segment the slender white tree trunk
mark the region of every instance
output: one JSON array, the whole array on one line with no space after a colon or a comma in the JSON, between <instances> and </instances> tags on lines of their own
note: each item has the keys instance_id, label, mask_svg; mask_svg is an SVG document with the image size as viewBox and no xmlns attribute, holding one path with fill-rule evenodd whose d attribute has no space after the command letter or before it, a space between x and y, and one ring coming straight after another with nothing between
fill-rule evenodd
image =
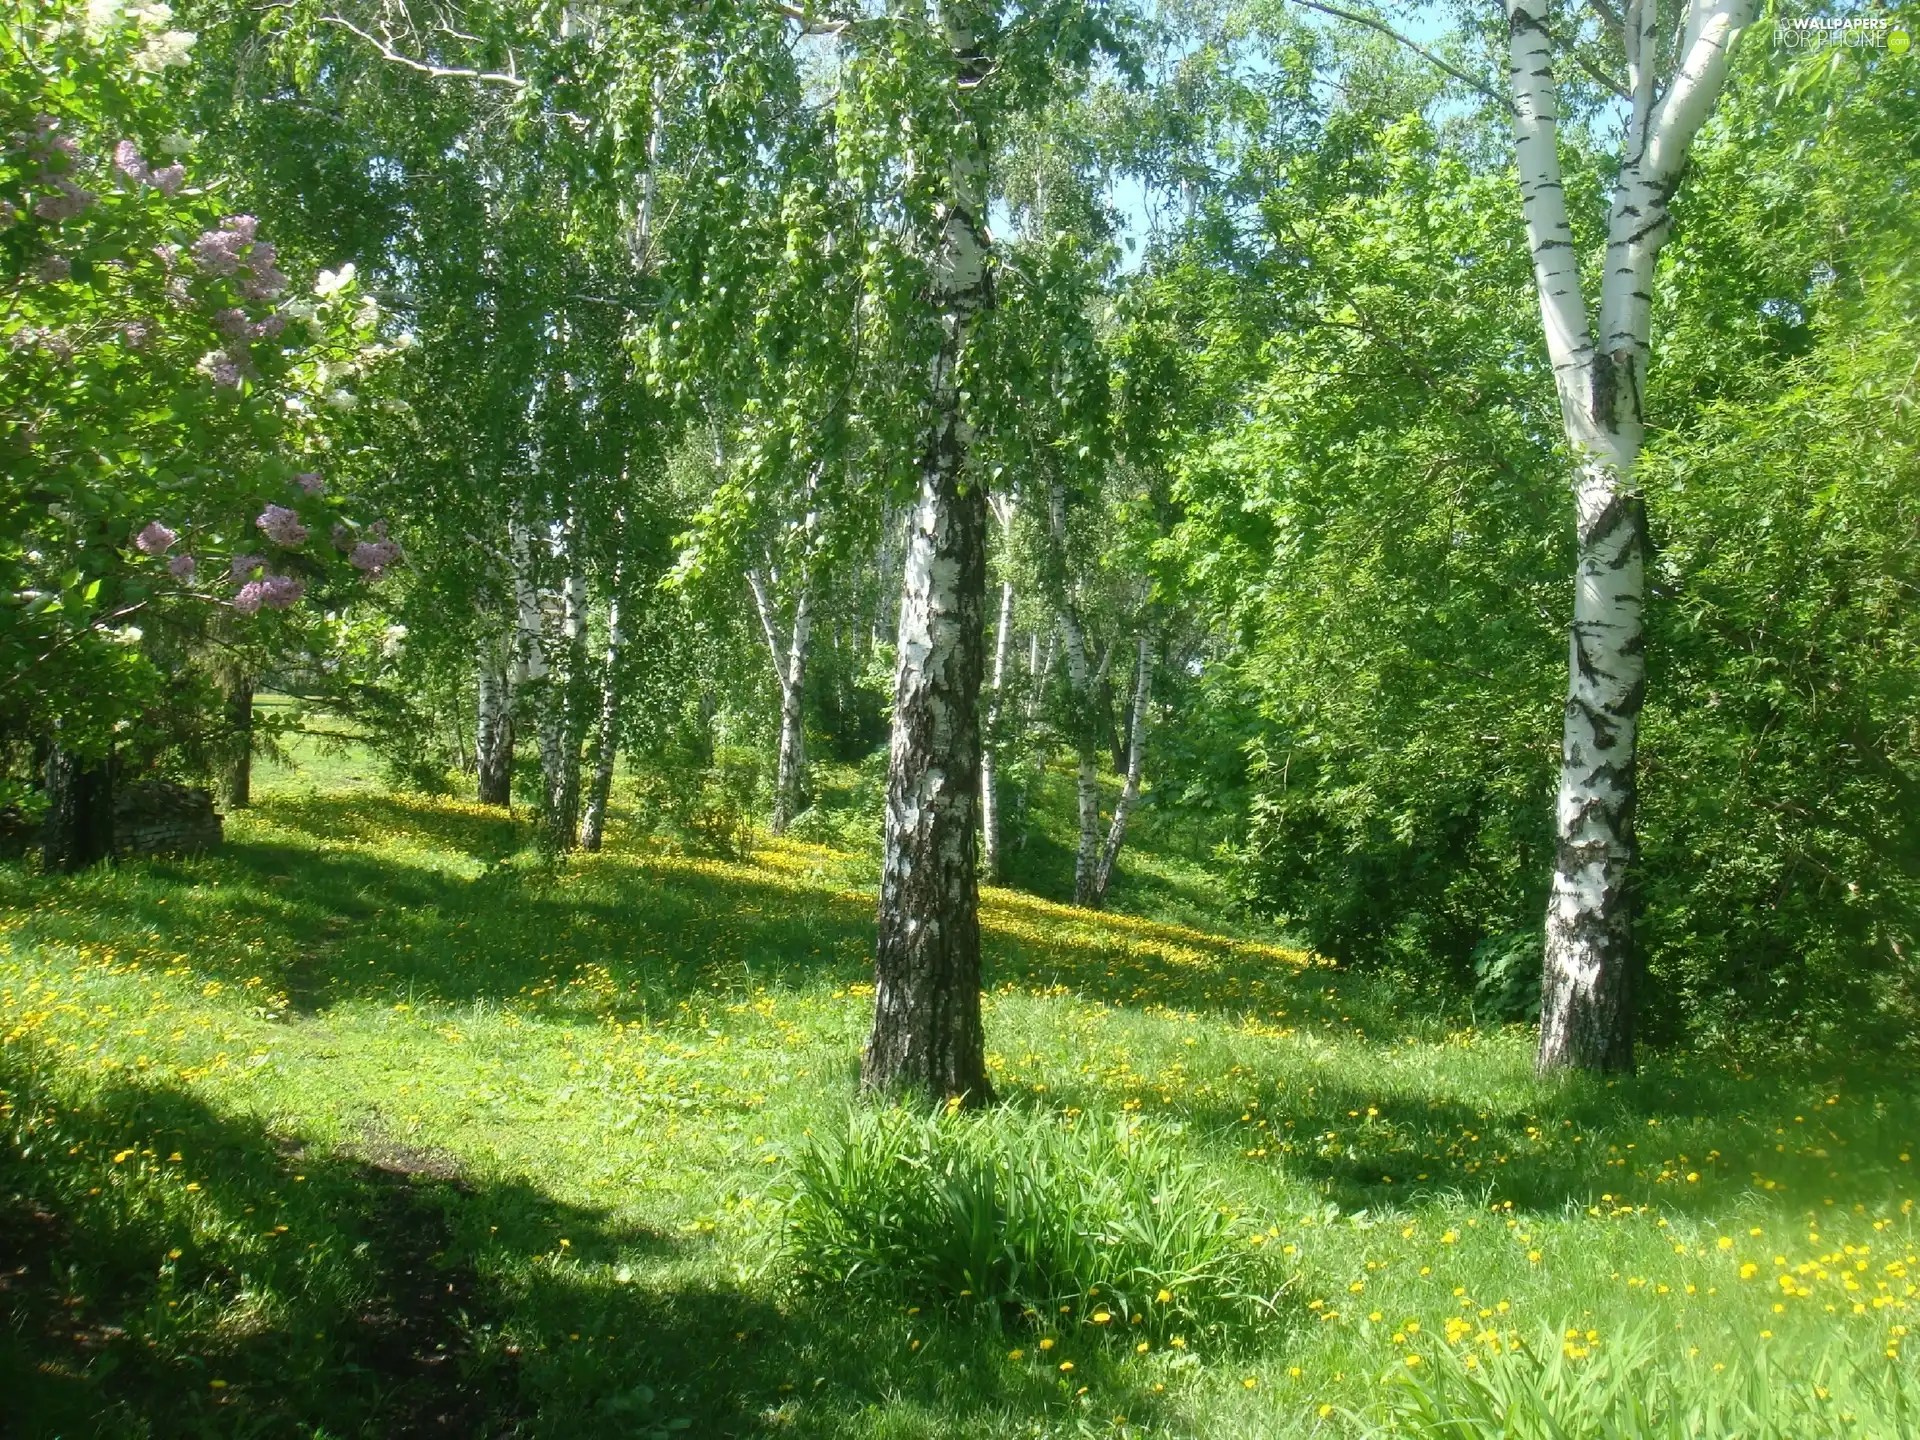
<instances>
[{"instance_id":1,"label":"slender white tree trunk","mask_svg":"<svg viewBox=\"0 0 1920 1440\"><path fill-rule=\"evenodd\" d=\"M747 573L781 698L774 807L770 827L774 835L784 835L794 815L799 811L805 783L804 691L811 630L811 584L802 589L796 601L793 623L786 643L781 642L773 599L766 579L755 569Z\"/></svg>"},{"instance_id":2,"label":"slender white tree trunk","mask_svg":"<svg viewBox=\"0 0 1920 1440\"><path fill-rule=\"evenodd\" d=\"M971 437L959 372L975 319L990 303L986 149L979 123L965 108L990 66L956 7L943 7L942 15L954 61L955 146L942 202L929 291L943 331L930 374L928 429L902 587L878 931L874 1021L863 1056L862 1086L870 1092L905 1091L973 1106L991 1102L980 1000L981 966L976 859L987 537L986 486L965 473Z\"/></svg>"},{"instance_id":3,"label":"slender white tree trunk","mask_svg":"<svg viewBox=\"0 0 1920 1440\"><path fill-rule=\"evenodd\" d=\"M1656 83L1656 8L1651 0L1629 0L1622 29L1629 97L1620 171L1610 212L1599 314L1601 345L1593 343L1558 158L1556 96L1546 0L1508 0L1516 159L1535 278L1566 438L1575 460L1574 491L1578 549L1560 785L1556 809L1557 855L1546 922L1539 1068L1632 1069L1635 969L1633 921L1637 729L1645 688L1644 633L1646 517L1635 473L1644 433L1643 399L1650 357L1654 263L1671 230L1670 202L1691 144L1724 83L1732 47L1752 14L1752 0L1691 0L1678 48L1679 63L1663 92Z\"/></svg>"},{"instance_id":4,"label":"slender white tree trunk","mask_svg":"<svg viewBox=\"0 0 1920 1440\"><path fill-rule=\"evenodd\" d=\"M1137 802L1142 785L1149 718L1153 653L1149 635L1143 631L1137 641L1136 677L1131 712L1125 782L1114 812L1099 863L1092 900L1096 907L1104 902L1131 813Z\"/></svg>"},{"instance_id":5,"label":"slender white tree trunk","mask_svg":"<svg viewBox=\"0 0 1920 1440\"><path fill-rule=\"evenodd\" d=\"M607 643L603 659L597 722L593 741L594 765L580 824L579 847L591 853L601 849L617 754L621 693L619 674L624 637L622 627L621 592L625 566L616 565L608 613Z\"/></svg>"},{"instance_id":6,"label":"slender white tree trunk","mask_svg":"<svg viewBox=\"0 0 1920 1440\"><path fill-rule=\"evenodd\" d=\"M559 600L558 665L546 665L539 690L539 734L544 784L543 841L551 850L566 851L576 844L579 801L580 753L578 690L585 673L586 607L585 580L578 567L578 515L571 511L550 542L563 577Z\"/></svg>"},{"instance_id":7,"label":"slender white tree trunk","mask_svg":"<svg viewBox=\"0 0 1920 1440\"><path fill-rule=\"evenodd\" d=\"M991 694L981 762L981 793L984 878L989 882L998 881L1000 853L1000 810L997 791L997 731L1003 719L1003 692L1014 610L1014 590L1011 580L1004 580L1002 584L991 684Z\"/></svg>"},{"instance_id":8,"label":"slender white tree trunk","mask_svg":"<svg viewBox=\"0 0 1920 1440\"><path fill-rule=\"evenodd\" d=\"M1075 699L1074 742L1078 759L1076 786L1078 817L1078 840L1075 865L1075 904L1092 905L1100 846L1099 823L1098 750L1092 731L1092 706L1095 681L1081 629L1070 607L1063 607L1058 618L1068 677Z\"/></svg>"}]
</instances>

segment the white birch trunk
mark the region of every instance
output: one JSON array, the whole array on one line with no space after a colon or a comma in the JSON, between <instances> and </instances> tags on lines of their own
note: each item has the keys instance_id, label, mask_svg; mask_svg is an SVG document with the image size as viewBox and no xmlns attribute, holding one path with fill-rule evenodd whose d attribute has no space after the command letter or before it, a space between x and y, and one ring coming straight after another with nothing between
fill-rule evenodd
<instances>
[{"instance_id":1,"label":"white birch trunk","mask_svg":"<svg viewBox=\"0 0 1920 1440\"><path fill-rule=\"evenodd\" d=\"M981 787L983 863L984 878L989 882L998 881L1000 853L1000 810L997 791L997 731L1003 717L1003 692L1014 610L1014 589L1011 580L1004 580L1002 587L991 681L991 694L981 761Z\"/></svg>"},{"instance_id":2,"label":"white birch trunk","mask_svg":"<svg viewBox=\"0 0 1920 1440\"><path fill-rule=\"evenodd\" d=\"M601 676L601 691L594 740L594 767L581 817L579 847L590 853L601 849L616 762L620 705L619 667L624 640L620 598L624 569L617 564L608 609L608 629Z\"/></svg>"},{"instance_id":3,"label":"white birch trunk","mask_svg":"<svg viewBox=\"0 0 1920 1440\"><path fill-rule=\"evenodd\" d=\"M543 840L553 851L567 851L576 845L580 770L577 691L585 670L585 581L578 568L577 540L578 516L572 510L550 543L563 576L559 600L558 664L547 664L538 695L539 718L538 725L544 783Z\"/></svg>"},{"instance_id":4,"label":"white birch trunk","mask_svg":"<svg viewBox=\"0 0 1920 1440\"><path fill-rule=\"evenodd\" d=\"M1091 905L1099 855L1099 817L1098 750L1091 732L1091 709L1095 681L1086 650L1084 636L1069 606L1058 617L1068 676L1076 701L1074 742L1078 759L1076 782L1078 818L1078 840L1075 865L1075 904Z\"/></svg>"},{"instance_id":5,"label":"white birch trunk","mask_svg":"<svg viewBox=\"0 0 1920 1440\"><path fill-rule=\"evenodd\" d=\"M1638 717L1644 701L1645 512L1635 473L1644 434L1643 394L1651 355L1652 278L1656 259L1671 230L1670 201L1689 147L1724 84L1732 46L1752 14L1752 0L1690 0L1675 76L1661 95L1654 74L1655 8L1651 0L1630 0L1623 29L1630 100L1618 179L1609 217L1599 312L1601 345L1592 341L1557 153L1557 106L1546 0L1508 0L1516 160L1541 314L1567 442L1573 454L1578 549L1560 785L1556 809L1557 857L1546 921L1539 1068L1632 1069L1635 966L1632 906Z\"/></svg>"},{"instance_id":6,"label":"white birch trunk","mask_svg":"<svg viewBox=\"0 0 1920 1440\"><path fill-rule=\"evenodd\" d=\"M781 697L781 707L774 805L770 829L775 836L784 835L803 798L805 779L804 691L811 630L811 584L802 589L796 601L793 623L785 645L780 638L773 601L766 581L756 569L747 573Z\"/></svg>"},{"instance_id":7,"label":"white birch trunk","mask_svg":"<svg viewBox=\"0 0 1920 1440\"><path fill-rule=\"evenodd\" d=\"M1142 785L1149 716L1153 654L1150 638L1144 631L1137 640L1137 666L1130 721L1125 782L1114 812L1097 871L1092 902L1097 907L1104 902L1131 813L1137 802Z\"/></svg>"},{"instance_id":8,"label":"white birch trunk","mask_svg":"<svg viewBox=\"0 0 1920 1440\"><path fill-rule=\"evenodd\" d=\"M976 862L987 535L986 487L965 473L971 438L959 371L976 318L990 303L986 149L979 122L966 107L991 66L955 7L943 6L941 15L954 63L952 159L938 216L929 289L942 334L929 379L928 427L902 585L877 946L874 1020L862 1062L862 1088L981 1106L994 1098L985 1063Z\"/></svg>"}]
</instances>

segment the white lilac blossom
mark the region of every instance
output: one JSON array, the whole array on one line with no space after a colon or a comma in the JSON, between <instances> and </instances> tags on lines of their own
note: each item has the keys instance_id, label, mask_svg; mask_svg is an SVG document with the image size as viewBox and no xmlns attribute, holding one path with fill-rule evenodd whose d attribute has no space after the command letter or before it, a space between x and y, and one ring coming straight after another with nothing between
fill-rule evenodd
<instances>
[{"instance_id":1,"label":"white lilac blossom","mask_svg":"<svg viewBox=\"0 0 1920 1440\"><path fill-rule=\"evenodd\" d=\"M277 544L284 546L297 546L305 541L309 532L307 527L301 523L295 510L270 503L254 522L258 528Z\"/></svg>"},{"instance_id":2,"label":"white lilac blossom","mask_svg":"<svg viewBox=\"0 0 1920 1440\"><path fill-rule=\"evenodd\" d=\"M148 523L137 535L134 542L136 548L148 556L156 556L171 548L177 539L177 533L157 520Z\"/></svg>"},{"instance_id":3,"label":"white lilac blossom","mask_svg":"<svg viewBox=\"0 0 1920 1440\"><path fill-rule=\"evenodd\" d=\"M196 33L182 30L167 30L150 38L144 47L131 58L131 65L138 72L157 74L169 68L184 67L191 63L190 51L197 38Z\"/></svg>"},{"instance_id":4,"label":"white lilac blossom","mask_svg":"<svg viewBox=\"0 0 1920 1440\"><path fill-rule=\"evenodd\" d=\"M323 476L318 472L303 472L292 476L292 483L309 496L318 496L323 492L324 486Z\"/></svg>"},{"instance_id":5,"label":"white lilac blossom","mask_svg":"<svg viewBox=\"0 0 1920 1440\"><path fill-rule=\"evenodd\" d=\"M184 580L191 579L196 569L196 561L191 554L182 554L169 560L167 567L169 574L176 578Z\"/></svg>"},{"instance_id":6,"label":"white lilac blossom","mask_svg":"<svg viewBox=\"0 0 1920 1440\"><path fill-rule=\"evenodd\" d=\"M263 556L248 554L233 557L230 570L230 579L246 579L256 570L264 567L266 562Z\"/></svg>"}]
</instances>

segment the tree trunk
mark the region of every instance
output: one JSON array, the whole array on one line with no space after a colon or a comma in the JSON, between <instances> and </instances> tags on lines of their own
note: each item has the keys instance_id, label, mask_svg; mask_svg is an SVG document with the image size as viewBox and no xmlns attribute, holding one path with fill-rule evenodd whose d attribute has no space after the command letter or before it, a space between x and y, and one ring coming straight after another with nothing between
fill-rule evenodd
<instances>
[{"instance_id":1,"label":"tree trunk","mask_svg":"<svg viewBox=\"0 0 1920 1440\"><path fill-rule=\"evenodd\" d=\"M1098 868L1092 901L1096 908L1103 904L1124 838L1128 822L1141 790L1148 725L1153 657L1151 642L1143 631L1137 642L1137 668L1130 723L1124 787L1116 806Z\"/></svg>"},{"instance_id":2,"label":"tree trunk","mask_svg":"<svg viewBox=\"0 0 1920 1440\"><path fill-rule=\"evenodd\" d=\"M802 589L795 606L794 620L787 645L780 644L771 594L758 571L749 570L747 578L755 599L781 697L781 710L774 805L770 828L775 836L783 835L801 805L805 782L804 698L811 625L811 586Z\"/></svg>"},{"instance_id":3,"label":"tree trunk","mask_svg":"<svg viewBox=\"0 0 1920 1440\"><path fill-rule=\"evenodd\" d=\"M254 723L254 689L251 677L235 676L228 690L225 706L232 748L226 779L226 802L229 810L249 808L251 798L251 769Z\"/></svg>"},{"instance_id":4,"label":"tree trunk","mask_svg":"<svg viewBox=\"0 0 1920 1440\"><path fill-rule=\"evenodd\" d=\"M546 845L557 852L572 849L577 841L580 789L580 690L585 681L586 651L585 581L578 568L578 517L570 512L561 534L559 549L564 573L561 595L560 665L547 677L541 715L541 743L546 802L543 818Z\"/></svg>"},{"instance_id":5,"label":"tree trunk","mask_svg":"<svg viewBox=\"0 0 1920 1440\"><path fill-rule=\"evenodd\" d=\"M862 1086L869 1093L907 1092L969 1106L989 1103L994 1097L985 1067L976 855L988 511L985 486L965 473L970 437L958 373L975 317L990 303L984 145L977 121L963 111L967 98L990 66L950 7L942 11L956 65L957 140L931 282L932 300L944 328L930 377L928 437L902 586L877 947L874 1023L863 1055Z\"/></svg>"},{"instance_id":6,"label":"tree trunk","mask_svg":"<svg viewBox=\"0 0 1920 1440\"><path fill-rule=\"evenodd\" d=\"M1014 610L1014 590L1011 580L1005 580L1002 585L991 684L991 696L981 758L982 858L984 879L991 883L999 879L1000 813L997 790L997 767L998 731L1003 719L1003 692Z\"/></svg>"},{"instance_id":7,"label":"tree trunk","mask_svg":"<svg viewBox=\"0 0 1920 1440\"><path fill-rule=\"evenodd\" d=\"M476 792L479 803L510 807L514 744L513 689L509 668L502 653L502 640L497 634L483 634L478 644L475 755Z\"/></svg>"},{"instance_id":8,"label":"tree trunk","mask_svg":"<svg viewBox=\"0 0 1920 1440\"><path fill-rule=\"evenodd\" d=\"M43 867L49 872L75 873L91 867L112 855L114 839L113 814L113 757L97 762L86 761L56 742L47 755L46 783L49 803L42 831Z\"/></svg>"},{"instance_id":9,"label":"tree trunk","mask_svg":"<svg viewBox=\"0 0 1920 1440\"><path fill-rule=\"evenodd\" d=\"M1628 0L1622 27L1629 109L1608 230L1599 315L1602 344L1594 345L1564 193L1557 146L1557 108L1546 0L1507 0L1516 159L1537 291L1565 434L1576 459L1577 570L1556 827L1556 861L1545 926L1539 1069L1632 1070L1635 972L1633 911L1637 729L1645 688L1644 632L1646 516L1635 473L1644 434L1643 396L1650 362L1654 265L1671 229L1670 202L1691 144L1724 82L1732 48L1751 13L1751 0L1692 0L1677 49L1679 62L1663 93L1657 82L1657 7L1649 0Z\"/></svg>"},{"instance_id":10,"label":"tree trunk","mask_svg":"<svg viewBox=\"0 0 1920 1440\"><path fill-rule=\"evenodd\" d=\"M1059 621L1069 680L1074 692L1074 742L1078 758L1076 787L1078 814L1078 841L1075 864L1075 904L1086 906L1095 904L1095 889L1100 847L1099 822L1098 750L1092 731L1092 706L1094 679L1089 666L1083 634L1070 608L1062 608Z\"/></svg>"},{"instance_id":11,"label":"tree trunk","mask_svg":"<svg viewBox=\"0 0 1920 1440\"><path fill-rule=\"evenodd\" d=\"M614 581L614 591L609 604L607 646L604 658L598 718L594 740L594 768L581 823L579 843L582 849L591 853L600 851L616 761L620 699L618 669L622 644L620 589L622 576L617 566Z\"/></svg>"}]
</instances>

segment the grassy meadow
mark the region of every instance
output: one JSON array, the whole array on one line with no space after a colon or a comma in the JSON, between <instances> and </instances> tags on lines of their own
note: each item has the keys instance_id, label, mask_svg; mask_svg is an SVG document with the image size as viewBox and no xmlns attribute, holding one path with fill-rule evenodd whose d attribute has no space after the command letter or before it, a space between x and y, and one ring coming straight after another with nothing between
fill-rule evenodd
<instances>
[{"instance_id":1,"label":"grassy meadow","mask_svg":"<svg viewBox=\"0 0 1920 1440\"><path fill-rule=\"evenodd\" d=\"M1210 900L1177 859L1136 855L1113 915L1096 916L1014 889L985 892L990 1065L1003 1105L983 1117L876 1118L851 1104L871 993L872 896L861 857L809 843L767 843L741 863L688 856L618 820L604 853L543 866L519 821L468 803L386 793L349 750L263 770L256 808L230 816L221 853L52 879L0 868L0 1431L17 1436L1140 1436L1916 1434L1916 1083L1874 1054L1781 1061L1655 1054L1631 1082L1536 1082L1526 1032L1482 1029L1376 979L1327 966L1250 926L1195 928ZM1138 1218L1024 1274L1031 1300L968 1294L966 1259L916 1258L914 1225L978 1211L993 1186L1021 1186L1039 1226L1084 1213ZM935 1197L910 1215L894 1204L902 1174ZM905 1237L891 1252L855 1253L878 1226ZM1099 1266L1131 1244L1161 1268Z\"/></svg>"}]
</instances>

